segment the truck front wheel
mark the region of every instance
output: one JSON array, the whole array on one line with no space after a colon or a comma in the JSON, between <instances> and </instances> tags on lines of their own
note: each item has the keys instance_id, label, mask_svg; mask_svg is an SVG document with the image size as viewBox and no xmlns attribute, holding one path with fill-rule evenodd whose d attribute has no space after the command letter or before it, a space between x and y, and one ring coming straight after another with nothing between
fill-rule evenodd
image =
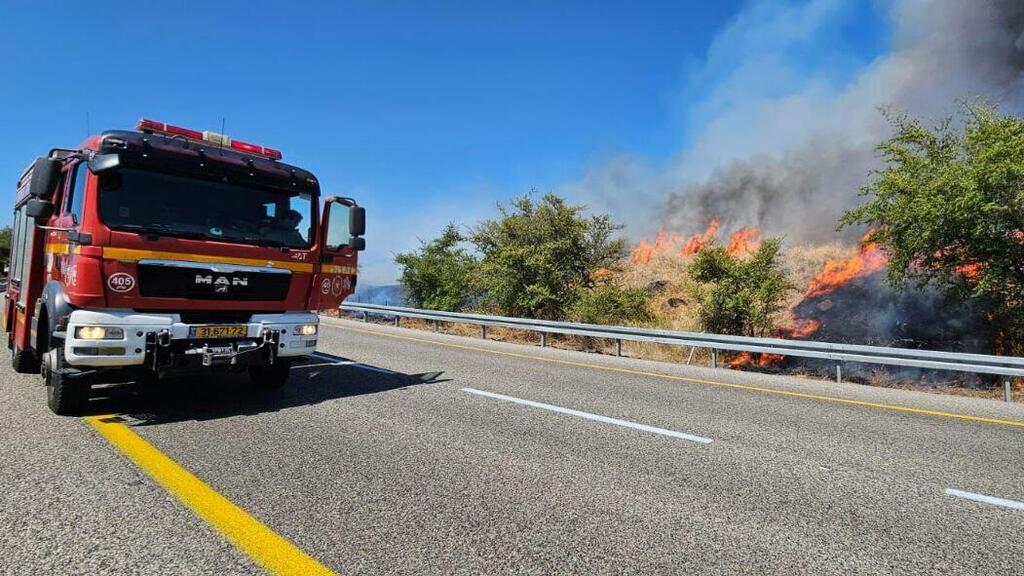
<instances>
[{"instance_id":1,"label":"truck front wheel","mask_svg":"<svg viewBox=\"0 0 1024 576\"><path fill-rule=\"evenodd\" d=\"M248 368L251 381L259 388L267 390L279 389L284 386L289 376L291 363L290 359L282 359L278 358L271 366L256 366Z\"/></svg>"},{"instance_id":2,"label":"truck front wheel","mask_svg":"<svg viewBox=\"0 0 1024 576\"><path fill-rule=\"evenodd\" d=\"M47 401L49 408L57 415L73 415L81 412L86 403L90 388L88 384L69 379L62 369L64 367L63 350L60 346L46 353L43 358L41 370L47 390Z\"/></svg>"}]
</instances>

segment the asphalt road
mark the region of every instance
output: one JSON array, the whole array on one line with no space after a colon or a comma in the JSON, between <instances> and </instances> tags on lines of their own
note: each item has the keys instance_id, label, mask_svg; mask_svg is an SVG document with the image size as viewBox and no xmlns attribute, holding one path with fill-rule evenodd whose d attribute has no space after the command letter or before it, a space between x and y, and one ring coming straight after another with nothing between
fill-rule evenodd
<instances>
[{"instance_id":1,"label":"asphalt road","mask_svg":"<svg viewBox=\"0 0 1024 576\"><path fill-rule=\"evenodd\" d=\"M253 393L242 379L188 381L147 389L125 385L94 391L91 413L119 415L136 434L301 551L341 574L1023 574L1024 561L1024 425L1024 405L682 366L506 344L344 321L324 320L319 357L296 369L286 390L270 394ZM82 420L48 413L40 378L15 374L5 366L0 373L0 574L260 574L263 569ZM962 496L1003 499L983 503Z\"/></svg>"}]
</instances>

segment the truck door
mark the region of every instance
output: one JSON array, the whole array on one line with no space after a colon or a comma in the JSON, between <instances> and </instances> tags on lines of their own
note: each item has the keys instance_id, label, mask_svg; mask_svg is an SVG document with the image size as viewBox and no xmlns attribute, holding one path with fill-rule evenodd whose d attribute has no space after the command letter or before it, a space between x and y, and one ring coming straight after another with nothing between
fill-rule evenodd
<instances>
[{"instance_id":1,"label":"truck door","mask_svg":"<svg viewBox=\"0 0 1024 576\"><path fill-rule=\"evenodd\" d=\"M353 200L346 198L328 197L325 203L320 230L321 259L319 272L316 277L313 286L316 309L321 310L335 309L355 290L357 270L357 262L356 253L365 247L365 240L361 237L365 227L365 216L364 209L356 205Z\"/></svg>"}]
</instances>

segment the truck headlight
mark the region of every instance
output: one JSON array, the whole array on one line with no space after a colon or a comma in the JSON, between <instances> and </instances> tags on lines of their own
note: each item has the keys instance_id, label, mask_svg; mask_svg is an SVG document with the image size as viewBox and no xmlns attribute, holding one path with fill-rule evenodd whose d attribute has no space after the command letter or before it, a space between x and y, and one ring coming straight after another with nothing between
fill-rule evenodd
<instances>
[{"instance_id":1,"label":"truck headlight","mask_svg":"<svg viewBox=\"0 0 1024 576\"><path fill-rule=\"evenodd\" d=\"M294 330L294 334L297 335L309 336L316 335L318 331L318 324L305 324L296 326Z\"/></svg>"},{"instance_id":2,"label":"truck headlight","mask_svg":"<svg viewBox=\"0 0 1024 576\"><path fill-rule=\"evenodd\" d=\"M118 327L92 326L80 326L75 329L75 337L79 339L92 340L108 340L121 339L125 336L123 329Z\"/></svg>"}]
</instances>

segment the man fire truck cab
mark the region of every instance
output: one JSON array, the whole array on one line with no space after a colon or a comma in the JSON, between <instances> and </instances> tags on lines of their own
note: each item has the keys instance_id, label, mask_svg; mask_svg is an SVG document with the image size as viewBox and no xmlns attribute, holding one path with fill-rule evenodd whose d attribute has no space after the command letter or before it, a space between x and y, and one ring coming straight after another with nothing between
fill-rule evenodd
<instances>
[{"instance_id":1,"label":"man fire truck cab","mask_svg":"<svg viewBox=\"0 0 1024 576\"><path fill-rule=\"evenodd\" d=\"M351 198L327 197L321 215L319 182L309 171L282 163L280 151L207 131L202 132L144 119L131 131L109 131L89 138L77 149L55 149L29 166L18 181L7 289L0 304L0 316L16 372L42 372L50 408L59 415L82 411L93 383L154 379L211 370L247 371L256 386L275 389L286 382L292 360L315 352L319 322L316 310L335 309L356 287L357 252L364 248L365 212Z\"/></svg>"}]
</instances>

